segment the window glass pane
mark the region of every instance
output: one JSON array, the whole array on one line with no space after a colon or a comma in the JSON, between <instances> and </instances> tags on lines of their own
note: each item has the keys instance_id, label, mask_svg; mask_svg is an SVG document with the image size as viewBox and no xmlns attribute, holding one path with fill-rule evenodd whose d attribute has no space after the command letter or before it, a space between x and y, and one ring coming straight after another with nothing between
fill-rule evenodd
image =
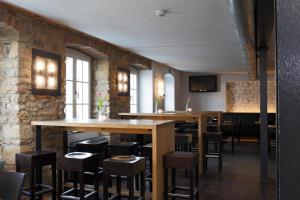
<instances>
[{"instance_id":1,"label":"window glass pane","mask_svg":"<svg viewBox=\"0 0 300 200\"><path fill-rule=\"evenodd\" d=\"M66 80L73 80L73 58L67 57L66 60Z\"/></svg>"},{"instance_id":2,"label":"window glass pane","mask_svg":"<svg viewBox=\"0 0 300 200\"><path fill-rule=\"evenodd\" d=\"M88 105L83 105L83 119L88 119L89 117L89 112Z\"/></svg>"},{"instance_id":3,"label":"window glass pane","mask_svg":"<svg viewBox=\"0 0 300 200\"><path fill-rule=\"evenodd\" d=\"M65 110L66 119L72 119L73 117L73 106L71 105L66 105Z\"/></svg>"},{"instance_id":4,"label":"window glass pane","mask_svg":"<svg viewBox=\"0 0 300 200\"><path fill-rule=\"evenodd\" d=\"M73 82L71 81L66 81L66 103L68 104L72 104L73 102Z\"/></svg>"},{"instance_id":5,"label":"window glass pane","mask_svg":"<svg viewBox=\"0 0 300 200\"><path fill-rule=\"evenodd\" d=\"M84 103L88 104L89 102L89 84L87 83L83 83L83 103Z\"/></svg>"},{"instance_id":6,"label":"window glass pane","mask_svg":"<svg viewBox=\"0 0 300 200\"><path fill-rule=\"evenodd\" d=\"M82 117L82 107L84 106L80 105L76 105L76 118L78 119L82 119L83 115Z\"/></svg>"},{"instance_id":7,"label":"window glass pane","mask_svg":"<svg viewBox=\"0 0 300 200\"><path fill-rule=\"evenodd\" d=\"M82 104L83 102L83 96L82 83L80 82L76 82L76 103L78 104Z\"/></svg>"},{"instance_id":8,"label":"window glass pane","mask_svg":"<svg viewBox=\"0 0 300 200\"><path fill-rule=\"evenodd\" d=\"M136 104L136 90L132 90L132 96L133 104Z\"/></svg>"},{"instance_id":9,"label":"window glass pane","mask_svg":"<svg viewBox=\"0 0 300 200\"><path fill-rule=\"evenodd\" d=\"M133 74L130 74L130 88L134 87L133 86L133 81L134 77L133 79Z\"/></svg>"},{"instance_id":10,"label":"window glass pane","mask_svg":"<svg viewBox=\"0 0 300 200\"><path fill-rule=\"evenodd\" d=\"M84 82L88 82L89 80L89 63L87 61L83 61L83 80Z\"/></svg>"},{"instance_id":11,"label":"window glass pane","mask_svg":"<svg viewBox=\"0 0 300 200\"><path fill-rule=\"evenodd\" d=\"M82 61L82 60L77 59L76 66L76 80L78 81L82 81L82 75L83 77L82 72L83 72L82 69L83 66L81 65L83 64Z\"/></svg>"}]
</instances>

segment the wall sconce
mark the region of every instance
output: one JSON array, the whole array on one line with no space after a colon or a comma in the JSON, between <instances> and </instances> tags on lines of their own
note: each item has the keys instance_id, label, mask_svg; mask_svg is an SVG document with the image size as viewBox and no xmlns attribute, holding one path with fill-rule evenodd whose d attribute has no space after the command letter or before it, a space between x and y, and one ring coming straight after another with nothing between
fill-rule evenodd
<instances>
[{"instance_id":1,"label":"wall sconce","mask_svg":"<svg viewBox=\"0 0 300 200\"><path fill-rule=\"evenodd\" d=\"M120 69L119 67L117 75L117 87L118 95L123 96L129 96L129 71L124 69Z\"/></svg>"},{"instance_id":2,"label":"wall sconce","mask_svg":"<svg viewBox=\"0 0 300 200\"><path fill-rule=\"evenodd\" d=\"M164 95L164 81L162 80L158 80L157 85L157 94L159 97L163 97Z\"/></svg>"},{"instance_id":3,"label":"wall sconce","mask_svg":"<svg viewBox=\"0 0 300 200\"><path fill-rule=\"evenodd\" d=\"M60 96L61 94L61 57L60 55L47 52L36 49L32 49L32 94L37 95L45 95Z\"/></svg>"},{"instance_id":4,"label":"wall sconce","mask_svg":"<svg viewBox=\"0 0 300 200\"><path fill-rule=\"evenodd\" d=\"M9 42L3 42L2 45L4 58L8 58L10 52L12 47L12 44Z\"/></svg>"}]
</instances>

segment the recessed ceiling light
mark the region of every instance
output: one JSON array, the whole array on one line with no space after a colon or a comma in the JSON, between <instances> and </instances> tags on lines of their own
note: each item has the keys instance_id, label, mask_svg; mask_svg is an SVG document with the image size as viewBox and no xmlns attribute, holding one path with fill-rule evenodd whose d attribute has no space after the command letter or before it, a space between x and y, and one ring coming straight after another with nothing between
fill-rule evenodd
<instances>
[{"instance_id":1,"label":"recessed ceiling light","mask_svg":"<svg viewBox=\"0 0 300 200\"><path fill-rule=\"evenodd\" d=\"M164 17L168 12L168 10L164 9L158 9L154 11L155 15L160 17Z\"/></svg>"}]
</instances>

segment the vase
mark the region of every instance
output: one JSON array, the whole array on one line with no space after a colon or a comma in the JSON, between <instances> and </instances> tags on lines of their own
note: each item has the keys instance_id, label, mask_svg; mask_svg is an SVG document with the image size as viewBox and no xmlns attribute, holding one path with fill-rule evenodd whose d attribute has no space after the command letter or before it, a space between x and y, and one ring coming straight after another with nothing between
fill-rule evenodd
<instances>
[{"instance_id":1,"label":"vase","mask_svg":"<svg viewBox=\"0 0 300 200\"><path fill-rule=\"evenodd\" d=\"M107 119L108 117L106 114L106 106L103 106L100 110L99 108L98 115L98 119L99 121L103 121Z\"/></svg>"}]
</instances>

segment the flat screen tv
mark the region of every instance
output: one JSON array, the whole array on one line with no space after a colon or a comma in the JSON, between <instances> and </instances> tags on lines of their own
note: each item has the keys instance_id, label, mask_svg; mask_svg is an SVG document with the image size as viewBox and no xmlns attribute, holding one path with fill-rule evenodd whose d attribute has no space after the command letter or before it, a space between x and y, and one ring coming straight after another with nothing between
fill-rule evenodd
<instances>
[{"instance_id":1,"label":"flat screen tv","mask_svg":"<svg viewBox=\"0 0 300 200\"><path fill-rule=\"evenodd\" d=\"M215 75L211 75L207 76L207 75L205 76L189 76L189 91L192 92L217 92L217 76Z\"/></svg>"}]
</instances>

